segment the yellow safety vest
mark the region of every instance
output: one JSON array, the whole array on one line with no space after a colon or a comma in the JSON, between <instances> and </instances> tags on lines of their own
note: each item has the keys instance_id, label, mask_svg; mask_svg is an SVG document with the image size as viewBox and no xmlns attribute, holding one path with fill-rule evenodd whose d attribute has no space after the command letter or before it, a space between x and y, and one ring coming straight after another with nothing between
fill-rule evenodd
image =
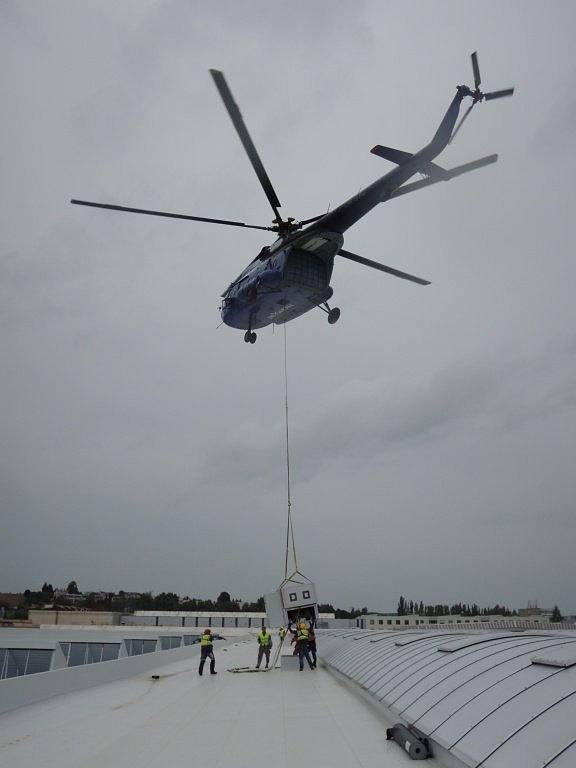
<instances>
[{"instance_id":1,"label":"yellow safety vest","mask_svg":"<svg viewBox=\"0 0 576 768\"><path fill-rule=\"evenodd\" d=\"M203 634L201 637L200 641L200 645L204 647L214 644L212 642L212 636L207 634Z\"/></svg>"},{"instance_id":2,"label":"yellow safety vest","mask_svg":"<svg viewBox=\"0 0 576 768\"><path fill-rule=\"evenodd\" d=\"M260 633L258 636L258 641L259 645L265 647L269 645L271 641L271 637L269 633Z\"/></svg>"},{"instance_id":3,"label":"yellow safety vest","mask_svg":"<svg viewBox=\"0 0 576 768\"><path fill-rule=\"evenodd\" d=\"M307 641L309 633L307 629L299 629L298 631L297 638L299 641L303 641L301 640Z\"/></svg>"}]
</instances>

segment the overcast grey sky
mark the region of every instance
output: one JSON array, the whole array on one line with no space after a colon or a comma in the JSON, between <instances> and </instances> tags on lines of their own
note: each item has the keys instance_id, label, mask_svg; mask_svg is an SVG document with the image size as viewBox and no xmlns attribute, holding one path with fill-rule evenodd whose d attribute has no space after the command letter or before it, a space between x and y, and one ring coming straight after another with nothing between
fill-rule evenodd
<instances>
[{"instance_id":1,"label":"overcast grey sky","mask_svg":"<svg viewBox=\"0 0 576 768\"><path fill-rule=\"evenodd\" d=\"M268 224L272 214L206 70L223 69L281 200L283 214L305 219L337 204L392 167L368 151L377 142L413 152L430 139L458 84L471 81L469 53L477 48L486 89L516 85L514 98L480 105L439 162L448 167L499 151L498 165L380 206L347 233L346 248L432 280L426 289L341 260L331 280L342 320L329 327L322 312L311 312L287 326L290 364L295 529L301 569L318 583L321 600L390 610L401 593L417 600L520 604L533 599L574 611L576 572L576 333L574 236L576 157L576 65L573 57L575 4L522 2L197 2L140 0L36 3L7 0L0 5L2 194L1 217L1 471L0 592L77 580L81 589L148 589L214 597L223 589L246 600L273 589L282 577L285 498L283 443L282 332L263 329L255 346L243 344L241 333L218 325L219 294L269 239L265 233L71 207L71 197Z\"/></svg>"}]
</instances>

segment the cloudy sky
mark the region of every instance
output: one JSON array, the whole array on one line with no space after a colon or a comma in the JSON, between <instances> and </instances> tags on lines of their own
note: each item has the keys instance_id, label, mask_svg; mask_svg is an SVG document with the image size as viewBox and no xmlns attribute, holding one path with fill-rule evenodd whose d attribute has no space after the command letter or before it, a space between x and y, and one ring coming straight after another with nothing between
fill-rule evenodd
<instances>
[{"instance_id":1,"label":"cloudy sky","mask_svg":"<svg viewBox=\"0 0 576 768\"><path fill-rule=\"evenodd\" d=\"M206 70L224 70L287 215L305 219L336 205L392 167L368 152L376 142L414 152L430 139L458 84L471 81L469 53L477 48L486 89L516 85L515 98L480 105L440 161L446 168L498 151L498 165L380 206L347 233L346 248L432 280L426 289L341 260L331 280L342 318L334 327L317 311L287 325L293 448L293 510L301 570L317 582L322 601L393 609L400 594L426 601L558 605L576 611L576 334L574 233L576 160L576 66L573 55L574 3L496 2L268 2L157 0L18 2L0 4L2 194L1 220L0 592L77 579L81 589L147 589L215 597L222 589L247 600L274 588L283 575L283 540L286 510L283 426L282 330L262 329L256 345L244 345L241 332L219 326L219 294L269 239L266 233L71 207L71 197L268 224L272 214Z\"/></svg>"}]
</instances>

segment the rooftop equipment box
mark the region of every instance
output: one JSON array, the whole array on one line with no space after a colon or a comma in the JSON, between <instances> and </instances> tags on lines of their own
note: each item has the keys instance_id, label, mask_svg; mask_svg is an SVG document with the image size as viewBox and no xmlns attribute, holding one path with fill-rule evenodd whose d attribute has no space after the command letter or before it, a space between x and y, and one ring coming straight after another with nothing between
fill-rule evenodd
<instances>
[{"instance_id":1,"label":"rooftop equipment box","mask_svg":"<svg viewBox=\"0 0 576 768\"><path fill-rule=\"evenodd\" d=\"M314 583L299 574L295 574L288 579L284 581L276 591L265 596L267 619L270 626L274 627L287 626L291 623L303 619L316 623L318 619L316 592Z\"/></svg>"}]
</instances>

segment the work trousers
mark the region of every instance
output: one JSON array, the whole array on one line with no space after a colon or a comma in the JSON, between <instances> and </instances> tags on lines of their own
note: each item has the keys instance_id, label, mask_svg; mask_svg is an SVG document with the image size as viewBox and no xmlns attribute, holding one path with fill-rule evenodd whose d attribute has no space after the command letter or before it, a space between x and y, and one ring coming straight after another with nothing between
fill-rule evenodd
<instances>
[{"instance_id":1,"label":"work trousers","mask_svg":"<svg viewBox=\"0 0 576 768\"><path fill-rule=\"evenodd\" d=\"M270 660L270 646L264 646L260 645L258 651L257 668L259 668L262 661L263 656L266 655L266 668L268 668Z\"/></svg>"},{"instance_id":2,"label":"work trousers","mask_svg":"<svg viewBox=\"0 0 576 768\"><path fill-rule=\"evenodd\" d=\"M313 666L316 667L317 665L316 641L314 641L309 643L309 651L313 661Z\"/></svg>"},{"instance_id":3,"label":"work trousers","mask_svg":"<svg viewBox=\"0 0 576 768\"><path fill-rule=\"evenodd\" d=\"M206 648L201 648L201 658L199 666L199 674L202 675L204 666L207 658L210 658L210 672L215 674L215 659L212 647L208 647Z\"/></svg>"},{"instance_id":4,"label":"work trousers","mask_svg":"<svg viewBox=\"0 0 576 768\"><path fill-rule=\"evenodd\" d=\"M299 641L298 644L299 666L301 672L303 670L304 662L305 657L311 669L315 668L310 657L309 650L307 642Z\"/></svg>"}]
</instances>

